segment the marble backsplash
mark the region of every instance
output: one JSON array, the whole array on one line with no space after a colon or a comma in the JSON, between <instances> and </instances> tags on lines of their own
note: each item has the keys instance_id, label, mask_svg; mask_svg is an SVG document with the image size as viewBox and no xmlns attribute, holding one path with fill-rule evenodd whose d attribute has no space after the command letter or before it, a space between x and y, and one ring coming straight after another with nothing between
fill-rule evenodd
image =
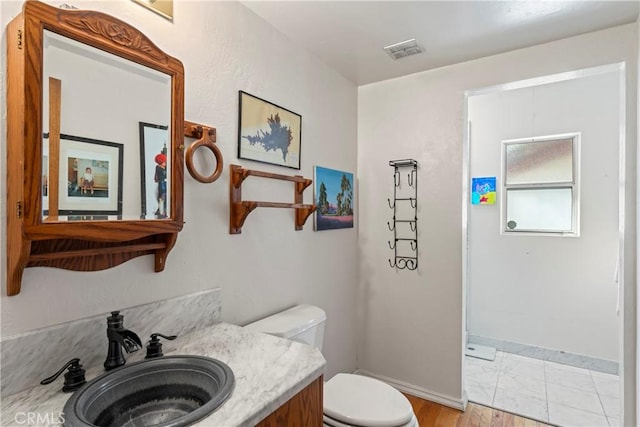
<instances>
[{"instance_id":1,"label":"marble backsplash","mask_svg":"<svg viewBox=\"0 0 640 427\"><path fill-rule=\"evenodd\" d=\"M68 361L74 358L80 358L80 362L86 369L101 366L107 355L108 342L106 332L108 312L98 315L2 338L0 345L1 375L1 384L0 395L6 396L37 385L40 381L56 372ZM171 299L119 310L124 317L124 327L136 333L145 345L151 333L156 333L181 335L219 323L221 319L221 289L214 289Z\"/></svg>"}]
</instances>

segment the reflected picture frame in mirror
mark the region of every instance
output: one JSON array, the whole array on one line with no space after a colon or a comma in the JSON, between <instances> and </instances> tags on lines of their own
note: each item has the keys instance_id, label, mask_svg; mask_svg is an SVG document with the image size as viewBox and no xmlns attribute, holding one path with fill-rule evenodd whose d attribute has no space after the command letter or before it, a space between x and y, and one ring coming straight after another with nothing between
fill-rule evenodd
<instances>
[{"instance_id":1,"label":"reflected picture frame in mirror","mask_svg":"<svg viewBox=\"0 0 640 427\"><path fill-rule=\"evenodd\" d=\"M141 198L141 219L164 219L170 216L170 207L167 203L171 196L170 181L170 154L167 149L168 126L139 122L140 144Z\"/></svg>"},{"instance_id":2,"label":"reflected picture frame in mirror","mask_svg":"<svg viewBox=\"0 0 640 427\"><path fill-rule=\"evenodd\" d=\"M60 157L57 169L58 187L58 197L56 211L61 216L74 216L76 220L80 220L79 216L91 216L91 220L98 218L105 220L122 218L123 168L123 144L86 138L72 135L60 134ZM49 161L45 173L45 164L43 160L43 216L45 220L49 214L49 206L48 187L50 181L56 178L49 175L48 171ZM50 134L44 134L43 141L43 152L49 153L48 139Z\"/></svg>"}]
</instances>

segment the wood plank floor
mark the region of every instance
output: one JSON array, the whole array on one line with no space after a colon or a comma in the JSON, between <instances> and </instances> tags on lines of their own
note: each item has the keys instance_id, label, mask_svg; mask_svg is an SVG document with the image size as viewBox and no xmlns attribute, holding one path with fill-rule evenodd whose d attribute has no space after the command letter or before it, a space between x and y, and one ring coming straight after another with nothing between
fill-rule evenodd
<instances>
[{"instance_id":1,"label":"wood plank floor","mask_svg":"<svg viewBox=\"0 0 640 427\"><path fill-rule=\"evenodd\" d=\"M479 405L474 403L469 403L466 410L464 412L410 395L405 394L411 403L419 423L420 427L545 427L550 425L540 422L495 409Z\"/></svg>"}]
</instances>

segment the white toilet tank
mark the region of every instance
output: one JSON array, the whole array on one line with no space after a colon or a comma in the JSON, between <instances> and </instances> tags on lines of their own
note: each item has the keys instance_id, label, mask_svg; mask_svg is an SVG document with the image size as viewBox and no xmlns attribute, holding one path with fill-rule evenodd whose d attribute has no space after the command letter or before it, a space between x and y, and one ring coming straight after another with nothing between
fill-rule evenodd
<instances>
[{"instance_id":1,"label":"white toilet tank","mask_svg":"<svg viewBox=\"0 0 640 427\"><path fill-rule=\"evenodd\" d=\"M326 313L320 308L312 305L302 304L281 312L272 315L268 317L246 325L245 328L255 332L262 332L310 345L322 350L325 320L326 320Z\"/></svg>"}]
</instances>

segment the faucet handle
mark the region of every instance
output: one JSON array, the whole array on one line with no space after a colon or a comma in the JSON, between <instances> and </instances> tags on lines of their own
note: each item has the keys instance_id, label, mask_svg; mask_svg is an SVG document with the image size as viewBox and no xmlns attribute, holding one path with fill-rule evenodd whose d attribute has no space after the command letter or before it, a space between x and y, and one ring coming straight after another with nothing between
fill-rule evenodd
<instances>
[{"instance_id":1,"label":"faucet handle","mask_svg":"<svg viewBox=\"0 0 640 427\"><path fill-rule=\"evenodd\" d=\"M177 335L166 336L162 334L158 333L154 333L149 337L151 338L147 346L147 353L145 359L155 358L163 356L162 348L162 344L158 338L159 336L168 340L175 340L177 337Z\"/></svg>"},{"instance_id":2,"label":"faucet handle","mask_svg":"<svg viewBox=\"0 0 640 427\"><path fill-rule=\"evenodd\" d=\"M50 377L42 380L40 384L45 385L52 383L54 381L68 368L68 372L64 374L65 380L62 390L64 392L71 392L76 390L86 383L85 374L85 370L83 369L79 358L74 358L65 364L60 370Z\"/></svg>"}]
</instances>

